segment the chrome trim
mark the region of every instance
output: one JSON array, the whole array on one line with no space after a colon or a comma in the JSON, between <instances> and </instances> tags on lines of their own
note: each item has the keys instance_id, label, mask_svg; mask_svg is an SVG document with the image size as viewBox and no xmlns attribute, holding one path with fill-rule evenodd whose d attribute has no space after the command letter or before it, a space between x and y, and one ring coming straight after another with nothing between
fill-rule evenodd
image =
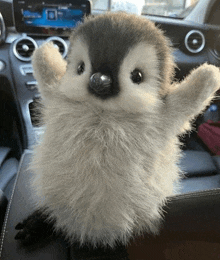
<instances>
[{"instance_id":1,"label":"chrome trim","mask_svg":"<svg viewBox=\"0 0 220 260\"><path fill-rule=\"evenodd\" d=\"M36 50L38 47L38 46L36 42L33 38L26 36L24 36L20 38L15 41L13 47L13 52L16 57L17 58L22 61L31 61L31 57L27 58L23 57L20 55L19 54L16 49L16 46L20 41L25 40L30 40L33 44Z\"/></svg>"},{"instance_id":2,"label":"chrome trim","mask_svg":"<svg viewBox=\"0 0 220 260\"><path fill-rule=\"evenodd\" d=\"M5 63L1 60L0 61L0 72L4 70L6 67Z\"/></svg>"},{"instance_id":3,"label":"chrome trim","mask_svg":"<svg viewBox=\"0 0 220 260\"><path fill-rule=\"evenodd\" d=\"M38 90L38 85L37 81L29 81L25 83L26 86L28 90L32 91L37 90Z\"/></svg>"},{"instance_id":4,"label":"chrome trim","mask_svg":"<svg viewBox=\"0 0 220 260\"><path fill-rule=\"evenodd\" d=\"M4 42L12 44L10 43L12 43L19 38L27 36L28 35L24 33L20 33L16 32L16 31L15 27L7 27L7 32L6 41Z\"/></svg>"},{"instance_id":5,"label":"chrome trim","mask_svg":"<svg viewBox=\"0 0 220 260\"><path fill-rule=\"evenodd\" d=\"M20 67L20 71L23 76L26 76L28 74L32 74L33 76L33 68L31 64L26 64L28 65L21 65Z\"/></svg>"},{"instance_id":6,"label":"chrome trim","mask_svg":"<svg viewBox=\"0 0 220 260\"><path fill-rule=\"evenodd\" d=\"M185 41L184 42L186 47L189 52L194 53L198 53L202 51L204 49L205 45L205 39L204 34L200 31L196 30L192 30L188 32L185 37ZM196 33L200 35L202 39L202 45L196 50L190 48L188 44L188 38L193 34Z\"/></svg>"},{"instance_id":7,"label":"chrome trim","mask_svg":"<svg viewBox=\"0 0 220 260\"><path fill-rule=\"evenodd\" d=\"M55 40L61 42L64 46L64 53L62 54L63 58L65 58L67 54L68 50L68 47L66 42L60 37L54 36L55 37L51 37L47 38L46 42L55 41Z\"/></svg>"},{"instance_id":8,"label":"chrome trim","mask_svg":"<svg viewBox=\"0 0 220 260\"><path fill-rule=\"evenodd\" d=\"M37 81L33 80L34 81L29 81L25 83L27 86L35 85L36 86L37 85Z\"/></svg>"},{"instance_id":9,"label":"chrome trim","mask_svg":"<svg viewBox=\"0 0 220 260\"><path fill-rule=\"evenodd\" d=\"M0 14L0 20L1 26L0 24L1 28L0 43L0 44L5 42L6 38L6 29L3 17L1 13Z\"/></svg>"}]
</instances>

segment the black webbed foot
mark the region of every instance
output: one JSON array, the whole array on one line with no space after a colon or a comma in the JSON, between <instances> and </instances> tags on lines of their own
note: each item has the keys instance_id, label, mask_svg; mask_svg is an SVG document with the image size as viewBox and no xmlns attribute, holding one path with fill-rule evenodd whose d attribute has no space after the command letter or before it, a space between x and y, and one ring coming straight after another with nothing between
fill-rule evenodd
<instances>
[{"instance_id":1,"label":"black webbed foot","mask_svg":"<svg viewBox=\"0 0 220 260\"><path fill-rule=\"evenodd\" d=\"M18 223L15 227L16 230L19 230L15 237L15 240L19 240L23 245L27 246L35 244L46 238L50 237L53 233L53 228L55 223L55 219L54 221L49 221L48 219L48 215L42 212L44 211L40 210L37 210L23 221L23 222Z\"/></svg>"}]
</instances>

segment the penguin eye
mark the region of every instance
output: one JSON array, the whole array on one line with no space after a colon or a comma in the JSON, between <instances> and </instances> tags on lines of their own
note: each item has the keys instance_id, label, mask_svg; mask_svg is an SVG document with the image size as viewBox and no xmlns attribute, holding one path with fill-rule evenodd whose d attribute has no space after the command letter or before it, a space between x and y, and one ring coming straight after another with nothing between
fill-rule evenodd
<instances>
[{"instance_id":1,"label":"penguin eye","mask_svg":"<svg viewBox=\"0 0 220 260\"><path fill-rule=\"evenodd\" d=\"M78 75L81 75L85 70L85 64L83 61L79 63L81 64L78 65L77 71Z\"/></svg>"},{"instance_id":2,"label":"penguin eye","mask_svg":"<svg viewBox=\"0 0 220 260\"><path fill-rule=\"evenodd\" d=\"M131 72L131 76L130 77L133 83L138 84L140 84L143 80L143 76L141 71L137 69L135 69L135 70Z\"/></svg>"}]
</instances>

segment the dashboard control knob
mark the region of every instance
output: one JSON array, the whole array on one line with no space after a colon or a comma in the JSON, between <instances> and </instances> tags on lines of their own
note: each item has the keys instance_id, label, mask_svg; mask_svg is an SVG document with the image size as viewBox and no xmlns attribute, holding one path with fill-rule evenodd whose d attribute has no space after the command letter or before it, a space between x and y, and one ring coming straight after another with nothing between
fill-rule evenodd
<instances>
[{"instance_id":1,"label":"dashboard control knob","mask_svg":"<svg viewBox=\"0 0 220 260\"><path fill-rule=\"evenodd\" d=\"M30 90L32 91L37 90L37 81L28 81L30 82L26 82L26 87Z\"/></svg>"},{"instance_id":2,"label":"dashboard control knob","mask_svg":"<svg viewBox=\"0 0 220 260\"><path fill-rule=\"evenodd\" d=\"M22 48L25 52L29 51L29 46L27 44L23 44L22 47Z\"/></svg>"},{"instance_id":3,"label":"dashboard control knob","mask_svg":"<svg viewBox=\"0 0 220 260\"><path fill-rule=\"evenodd\" d=\"M197 39L193 39L192 43L193 45L197 45L198 44L198 40Z\"/></svg>"}]
</instances>

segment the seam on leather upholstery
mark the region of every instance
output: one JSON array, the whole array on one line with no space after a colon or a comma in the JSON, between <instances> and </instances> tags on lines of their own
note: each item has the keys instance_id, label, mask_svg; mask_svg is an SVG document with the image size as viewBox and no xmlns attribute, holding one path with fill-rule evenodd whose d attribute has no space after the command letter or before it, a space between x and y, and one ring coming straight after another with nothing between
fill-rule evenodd
<instances>
[{"instance_id":1,"label":"seam on leather upholstery","mask_svg":"<svg viewBox=\"0 0 220 260\"><path fill-rule=\"evenodd\" d=\"M4 223L2 229L1 236L0 253L0 257L1 257L3 246L4 240L6 229L7 222L9 215L10 210L12 202L12 200L15 190L17 182L19 175L20 170L22 163L24 160L25 155L27 154L26 151L25 151L21 158L17 174L16 178L12 192L9 203L7 207L6 214L4 219Z\"/></svg>"}]
</instances>

